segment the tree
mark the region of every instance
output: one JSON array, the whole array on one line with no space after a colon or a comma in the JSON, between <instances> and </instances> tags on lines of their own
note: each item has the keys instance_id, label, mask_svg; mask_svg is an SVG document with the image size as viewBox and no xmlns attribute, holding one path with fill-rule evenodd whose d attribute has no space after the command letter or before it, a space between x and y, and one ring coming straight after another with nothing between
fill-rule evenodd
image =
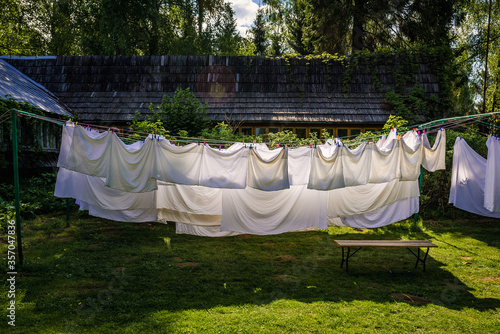
<instances>
[{"instance_id":1,"label":"tree","mask_svg":"<svg viewBox=\"0 0 500 334\"><path fill-rule=\"evenodd\" d=\"M200 102L194 94L187 88L183 90L179 88L175 92L173 97L164 96L160 105L155 107L150 104L150 110L153 115L145 120L154 123L154 128L159 128L163 127L170 135L177 136L180 131L186 131L189 136L198 136L210 123L208 116L208 104ZM143 123L138 125L145 126ZM160 120L162 124L157 121Z\"/></svg>"},{"instance_id":2,"label":"tree","mask_svg":"<svg viewBox=\"0 0 500 334\"><path fill-rule=\"evenodd\" d=\"M306 42L305 33L307 21L307 17L310 5L308 1L302 0L293 0L290 15L287 16L286 21L286 25L289 31L289 35L287 41L291 48L297 53L301 55L307 55L313 53L314 47L310 40Z\"/></svg>"},{"instance_id":3,"label":"tree","mask_svg":"<svg viewBox=\"0 0 500 334\"><path fill-rule=\"evenodd\" d=\"M216 54L224 56L229 55L237 55L241 47L242 38L239 34L236 29L237 25L236 24L235 13L230 4L231 3L226 3L220 16L216 20L214 26L216 30L215 33L214 50Z\"/></svg>"},{"instance_id":4,"label":"tree","mask_svg":"<svg viewBox=\"0 0 500 334\"><path fill-rule=\"evenodd\" d=\"M267 41L266 34L267 28L264 19L264 13L262 7L260 7L257 12L256 17L254 21L254 26L249 30L252 36L252 40L256 48L254 52L256 55L263 56L266 52L268 42Z\"/></svg>"}]
</instances>

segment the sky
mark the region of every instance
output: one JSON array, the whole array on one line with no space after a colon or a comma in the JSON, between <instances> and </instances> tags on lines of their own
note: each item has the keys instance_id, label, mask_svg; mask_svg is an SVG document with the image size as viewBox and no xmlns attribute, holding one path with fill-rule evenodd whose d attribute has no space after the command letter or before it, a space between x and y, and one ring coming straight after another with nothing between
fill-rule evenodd
<instances>
[{"instance_id":1,"label":"sky","mask_svg":"<svg viewBox=\"0 0 500 334\"><path fill-rule=\"evenodd\" d=\"M228 0L232 3L232 7L235 12L237 23L237 28L242 37L246 37L246 30L251 27L252 24L255 19L257 10L258 10L260 1L256 0L257 1L247 0Z\"/></svg>"}]
</instances>

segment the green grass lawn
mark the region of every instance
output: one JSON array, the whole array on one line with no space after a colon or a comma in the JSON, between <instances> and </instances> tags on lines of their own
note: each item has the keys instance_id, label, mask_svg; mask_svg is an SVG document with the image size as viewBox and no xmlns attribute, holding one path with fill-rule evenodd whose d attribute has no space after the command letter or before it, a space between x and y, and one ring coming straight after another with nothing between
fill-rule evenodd
<instances>
[{"instance_id":1,"label":"green grass lawn","mask_svg":"<svg viewBox=\"0 0 500 334\"><path fill-rule=\"evenodd\" d=\"M79 215L72 218L70 227L65 227L64 217L44 217L22 222L25 263L17 276L16 327L7 326L7 294L1 294L1 319L0 332L11 333L333 333L402 333L411 332L434 333L500 333L500 220L424 221L422 229L412 229L403 223L373 230L342 228L267 236L244 236L217 238L176 235L174 225L118 223ZM430 250L425 274L421 267L414 269L415 258L406 249L361 249L350 261L348 274L340 268L341 250L333 244L333 239L429 239L440 247ZM7 271L6 238L3 232L1 242L3 271ZM6 292L8 285L4 279L3 287Z\"/></svg>"}]
</instances>

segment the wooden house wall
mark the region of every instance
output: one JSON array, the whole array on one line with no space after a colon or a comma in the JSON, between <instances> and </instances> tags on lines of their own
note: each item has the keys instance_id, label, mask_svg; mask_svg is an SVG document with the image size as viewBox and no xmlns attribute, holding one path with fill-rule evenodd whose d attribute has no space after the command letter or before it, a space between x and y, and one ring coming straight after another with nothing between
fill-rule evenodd
<instances>
[{"instance_id":1,"label":"wooden house wall","mask_svg":"<svg viewBox=\"0 0 500 334\"><path fill-rule=\"evenodd\" d=\"M254 128L260 124L277 124L282 128L303 124L309 127L342 126L346 127L361 126L366 127L383 125L392 111L385 98L385 91L393 89L395 84L391 61L381 58L371 70L368 65L360 64L350 76L350 82L346 85L344 79L346 68L341 62L326 64L318 59L278 59L255 57L175 56L76 56L38 59L6 59L22 72L54 93L76 113L82 122L109 125L122 125L131 121L136 111L144 115L149 114L149 104L159 105L164 95L173 96L175 90L188 88L209 105L210 118L215 122L231 120ZM425 57L419 57L420 65L415 66L415 81L430 94L439 95L439 82L437 76L432 73ZM375 88L374 72L380 85L380 89Z\"/></svg>"}]
</instances>

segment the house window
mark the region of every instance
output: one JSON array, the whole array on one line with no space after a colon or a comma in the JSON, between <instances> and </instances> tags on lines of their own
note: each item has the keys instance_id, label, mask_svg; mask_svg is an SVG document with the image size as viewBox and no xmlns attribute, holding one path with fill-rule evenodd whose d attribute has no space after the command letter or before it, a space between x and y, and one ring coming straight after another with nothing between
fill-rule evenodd
<instances>
[{"instance_id":1,"label":"house window","mask_svg":"<svg viewBox=\"0 0 500 334\"><path fill-rule=\"evenodd\" d=\"M279 128L269 128L269 131L267 132L271 133L275 133L279 132Z\"/></svg>"},{"instance_id":2,"label":"house window","mask_svg":"<svg viewBox=\"0 0 500 334\"><path fill-rule=\"evenodd\" d=\"M265 135L266 133L266 128L255 128L255 135L257 136L261 135Z\"/></svg>"},{"instance_id":3,"label":"house window","mask_svg":"<svg viewBox=\"0 0 500 334\"><path fill-rule=\"evenodd\" d=\"M342 140L342 138L346 138L349 134L348 129L339 129L337 130L337 134Z\"/></svg>"},{"instance_id":4,"label":"house window","mask_svg":"<svg viewBox=\"0 0 500 334\"><path fill-rule=\"evenodd\" d=\"M295 130L295 134L296 134L298 138L306 138L306 128L296 128Z\"/></svg>"},{"instance_id":5,"label":"house window","mask_svg":"<svg viewBox=\"0 0 500 334\"><path fill-rule=\"evenodd\" d=\"M351 137L356 137L360 135L361 133L361 129L351 129L351 134L350 132Z\"/></svg>"},{"instance_id":6,"label":"house window","mask_svg":"<svg viewBox=\"0 0 500 334\"><path fill-rule=\"evenodd\" d=\"M252 134L252 128L248 128L248 127L246 128L240 128L240 130L241 134L247 136L251 136Z\"/></svg>"}]
</instances>

